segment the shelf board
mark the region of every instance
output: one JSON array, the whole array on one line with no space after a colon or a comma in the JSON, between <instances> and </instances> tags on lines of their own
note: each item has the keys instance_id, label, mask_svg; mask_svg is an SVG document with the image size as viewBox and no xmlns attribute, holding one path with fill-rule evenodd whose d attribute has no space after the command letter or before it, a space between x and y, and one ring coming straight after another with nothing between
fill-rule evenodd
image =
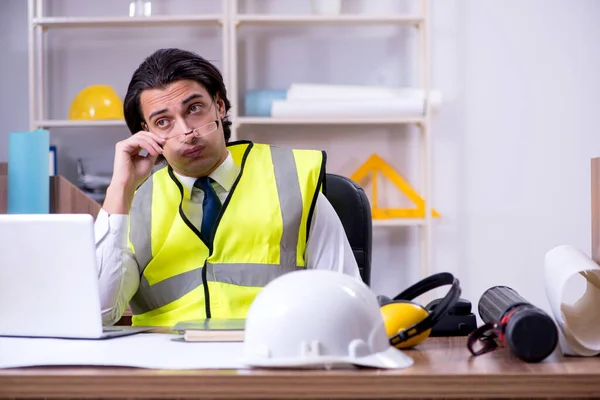
<instances>
[{"instance_id":1,"label":"shelf board","mask_svg":"<svg viewBox=\"0 0 600 400\"><path fill-rule=\"evenodd\" d=\"M157 26L187 24L200 23L213 23L217 24L222 23L222 15L205 14L207 15L161 15L146 17L133 17L125 16L103 17L46 17L33 19L34 24L46 27L83 27L122 26Z\"/></svg>"},{"instance_id":2,"label":"shelf board","mask_svg":"<svg viewBox=\"0 0 600 400\"><path fill-rule=\"evenodd\" d=\"M305 24L373 24L394 23L417 24L421 23L425 19L418 15L340 15L336 16L318 15L297 15L241 14L236 19L236 23L241 24L286 24L290 23Z\"/></svg>"},{"instance_id":3,"label":"shelf board","mask_svg":"<svg viewBox=\"0 0 600 400\"><path fill-rule=\"evenodd\" d=\"M126 127L125 120L42 120L37 122L36 120L35 125L42 128L65 127Z\"/></svg>"},{"instance_id":4,"label":"shelf board","mask_svg":"<svg viewBox=\"0 0 600 400\"><path fill-rule=\"evenodd\" d=\"M426 220L422 218L405 218L407 219L399 218L395 218L397 219L381 220L377 219L373 219L372 222L373 227L391 227L412 226L422 226L426 224Z\"/></svg>"},{"instance_id":5,"label":"shelf board","mask_svg":"<svg viewBox=\"0 0 600 400\"><path fill-rule=\"evenodd\" d=\"M232 122L241 125L308 125L312 124L317 125L382 125L407 124L415 124L424 122L424 116L405 116L407 117L389 118L305 118L281 118L259 117L239 117Z\"/></svg>"},{"instance_id":6,"label":"shelf board","mask_svg":"<svg viewBox=\"0 0 600 400\"><path fill-rule=\"evenodd\" d=\"M423 122L424 118L419 116L413 117L390 118L321 118L317 119L281 118L245 117L239 117L234 121L239 125L373 125L413 124ZM117 127L126 126L124 120L44 120L40 121L36 121L36 126L49 128L52 127L100 127L113 126Z\"/></svg>"}]
</instances>

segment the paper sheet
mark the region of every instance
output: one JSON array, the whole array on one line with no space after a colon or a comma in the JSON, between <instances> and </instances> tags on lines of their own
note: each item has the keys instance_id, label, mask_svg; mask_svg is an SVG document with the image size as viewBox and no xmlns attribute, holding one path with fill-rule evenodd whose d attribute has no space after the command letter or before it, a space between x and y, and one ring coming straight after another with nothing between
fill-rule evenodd
<instances>
[{"instance_id":1,"label":"paper sheet","mask_svg":"<svg viewBox=\"0 0 600 400\"><path fill-rule=\"evenodd\" d=\"M286 97L287 101L336 101L340 100L369 101L376 101L400 99L414 99L423 101L425 96L425 91L419 88L397 88L376 86L356 85L321 84L299 83L292 83L289 88ZM429 90L429 98L432 103L432 107L438 109L442 101L441 92L437 90Z\"/></svg>"},{"instance_id":2,"label":"paper sheet","mask_svg":"<svg viewBox=\"0 0 600 400\"><path fill-rule=\"evenodd\" d=\"M280 117L326 117L339 118L356 116L361 117L383 117L423 115L425 110L425 91L419 88L397 88L374 86L356 85L294 83L289 87L285 100L276 99L271 106L271 116L275 118ZM429 96L432 112L437 113L441 107L442 99L441 93L437 90L429 90Z\"/></svg>"},{"instance_id":3,"label":"paper sheet","mask_svg":"<svg viewBox=\"0 0 600 400\"><path fill-rule=\"evenodd\" d=\"M399 98L391 100L360 100L354 101L350 100L340 101L298 101L276 100L272 102L271 115L274 118L295 118L293 117L317 118L378 117L417 116L424 114L424 103L422 100L410 98Z\"/></svg>"},{"instance_id":4,"label":"paper sheet","mask_svg":"<svg viewBox=\"0 0 600 400\"><path fill-rule=\"evenodd\" d=\"M566 245L557 247L547 252L545 259L545 284L546 294L559 330L559 344L564 354L583 356L594 356L600 354L600 266L580 251L571 246ZM570 303L566 301L566 289L571 280L578 278L585 279L585 288L577 301Z\"/></svg>"},{"instance_id":5,"label":"paper sheet","mask_svg":"<svg viewBox=\"0 0 600 400\"><path fill-rule=\"evenodd\" d=\"M37 366L112 366L163 369L234 369L249 368L238 362L243 352L243 343L236 342L222 343L190 343L181 341L181 335L163 333L144 333L130 336L99 340L46 339L0 337L0 368L7 368Z\"/></svg>"}]
</instances>

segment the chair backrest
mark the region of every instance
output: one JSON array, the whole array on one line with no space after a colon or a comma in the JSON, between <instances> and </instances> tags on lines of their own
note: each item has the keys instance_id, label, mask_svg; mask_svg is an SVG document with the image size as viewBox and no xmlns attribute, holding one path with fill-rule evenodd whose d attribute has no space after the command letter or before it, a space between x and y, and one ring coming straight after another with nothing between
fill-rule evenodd
<instances>
[{"instance_id":1,"label":"chair backrest","mask_svg":"<svg viewBox=\"0 0 600 400\"><path fill-rule=\"evenodd\" d=\"M325 182L324 193L327 198L332 205L340 219L343 226L358 265L363 282L370 286L371 270L372 226L372 220L370 203L366 194L362 187L347 177L335 174L327 173Z\"/></svg>"}]
</instances>

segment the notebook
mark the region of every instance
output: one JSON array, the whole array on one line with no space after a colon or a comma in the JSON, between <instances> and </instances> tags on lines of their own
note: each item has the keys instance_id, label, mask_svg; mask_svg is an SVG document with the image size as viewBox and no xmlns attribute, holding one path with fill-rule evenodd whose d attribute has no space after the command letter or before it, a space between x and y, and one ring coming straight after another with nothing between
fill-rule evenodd
<instances>
[{"instance_id":1,"label":"notebook","mask_svg":"<svg viewBox=\"0 0 600 400\"><path fill-rule=\"evenodd\" d=\"M172 330L183 334L183 340L190 342L242 342L244 338L245 319L202 319L178 322L172 329Z\"/></svg>"}]
</instances>

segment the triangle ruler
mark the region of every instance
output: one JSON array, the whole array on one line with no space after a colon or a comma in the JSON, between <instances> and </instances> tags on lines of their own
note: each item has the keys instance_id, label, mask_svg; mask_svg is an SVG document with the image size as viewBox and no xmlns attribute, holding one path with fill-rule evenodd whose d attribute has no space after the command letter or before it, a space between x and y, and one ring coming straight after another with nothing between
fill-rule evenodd
<instances>
[{"instance_id":1,"label":"triangle ruler","mask_svg":"<svg viewBox=\"0 0 600 400\"><path fill-rule=\"evenodd\" d=\"M425 218L425 202L422 198L399 173L384 160L376 154L374 154L352 174L350 178L359 184L365 177L370 176L373 190L372 201L372 215L373 219L412 218ZM378 205L378 173L380 173L386 178L416 206L413 208L380 208ZM440 217L439 213L431 207L432 217Z\"/></svg>"}]
</instances>

